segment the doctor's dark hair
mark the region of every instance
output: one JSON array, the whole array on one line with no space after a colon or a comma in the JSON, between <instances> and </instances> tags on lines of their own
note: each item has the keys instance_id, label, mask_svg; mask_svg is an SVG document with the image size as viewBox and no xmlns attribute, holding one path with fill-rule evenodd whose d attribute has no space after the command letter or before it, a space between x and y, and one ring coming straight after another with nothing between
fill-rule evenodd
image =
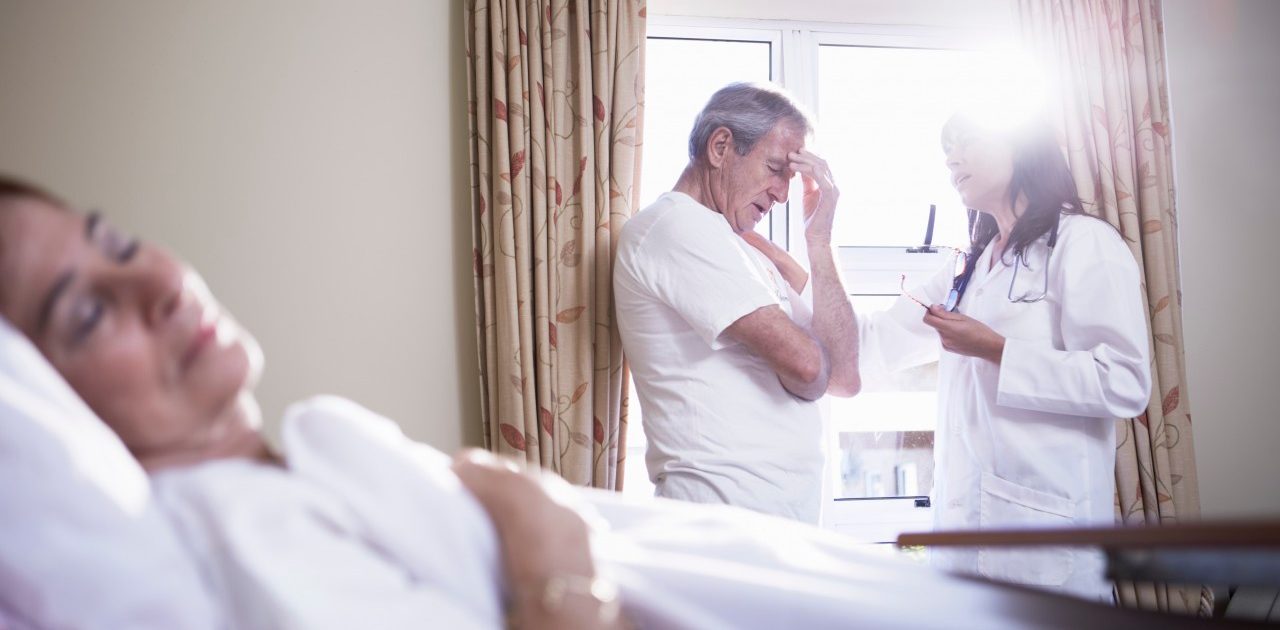
<instances>
[{"instance_id":1,"label":"doctor's dark hair","mask_svg":"<svg viewBox=\"0 0 1280 630\"><path fill-rule=\"evenodd\" d=\"M807 136L814 131L810 117L794 99L781 89L771 84L736 82L722 88L713 94L695 120L689 139L689 157L694 162L706 154L707 143L714 131L724 126L731 132L735 150L740 156L749 153L758 141L784 120L793 124Z\"/></svg>"},{"instance_id":2,"label":"doctor's dark hair","mask_svg":"<svg viewBox=\"0 0 1280 630\"><path fill-rule=\"evenodd\" d=\"M1012 173L1008 191L1009 205L1014 206L1020 197L1025 197L1027 206L1015 224L1002 254L1022 255L1029 246L1046 234L1056 231L1061 214L1078 214L1090 216L1084 209L1071 173L1051 127L1043 121L1033 120L999 136L1012 147ZM979 211L971 232L970 254L976 257L999 232L994 216ZM945 148L967 133L985 134L991 131L974 130L978 125L964 114L956 114L944 125L941 138Z\"/></svg>"}]
</instances>

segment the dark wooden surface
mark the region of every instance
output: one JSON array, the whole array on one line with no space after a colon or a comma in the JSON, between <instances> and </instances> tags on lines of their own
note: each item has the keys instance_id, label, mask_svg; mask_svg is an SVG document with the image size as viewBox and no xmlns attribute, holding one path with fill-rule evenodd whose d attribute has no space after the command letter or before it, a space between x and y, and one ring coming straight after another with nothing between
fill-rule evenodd
<instances>
[{"instance_id":1,"label":"dark wooden surface","mask_svg":"<svg viewBox=\"0 0 1280 630\"><path fill-rule=\"evenodd\" d=\"M1280 521L1203 522L1150 526L1052 529L968 530L941 531L901 534L896 541L898 546L1089 546L1126 549L1143 548L1222 548L1231 547L1280 548Z\"/></svg>"}]
</instances>

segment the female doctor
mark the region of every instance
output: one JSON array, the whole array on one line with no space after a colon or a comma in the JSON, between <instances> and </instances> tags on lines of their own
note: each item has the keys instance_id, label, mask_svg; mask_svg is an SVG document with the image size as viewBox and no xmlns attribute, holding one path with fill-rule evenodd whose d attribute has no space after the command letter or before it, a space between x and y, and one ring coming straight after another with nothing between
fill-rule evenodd
<instances>
[{"instance_id":1,"label":"female doctor","mask_svg":"<svg viewBox=\"0 0 1280 630\"><path fill-rule=\"evenodd\" d=\"M943 127L942 143L953 184L967 208L977 212L970 249L923 286L906 291L889 310L860 318L861 368L865 373L891 371L938 360L938 411L935 438L935 529L1090 526L1114 523L1115 419L1137 416L1147 408L1150 391L1148 333L1137 265L1116 228L1084 212L1071 175L1051 131L1044 125L1002 130L968 115L956 115ZM935 566L1110 602L1110 585L1104 581L1101 553L1088 550L1057 548L1012 551L981 547L931 552Z\"/></svg>"},{"instance_id":2,"label":"female doctor","mask_svg":"<svg viewBox=\"0 0 1280 630\"><path fill-rule=\"evenodd\" d=\"M975 217L970 247L925 284L908 290L886 311L859 315L859 368L865 383L898 370L938 361L938 411L935 437L934 526L939 529L1089 526L1113 524L1115 419L1137 416L1147 408L1150 391L1148 333L1137 265L1116 229L1084 212L1072 176L1050 129L1045 124L1000 125L975 115L957 114L943 126L942 143L953 185ZM931 551L935 566L1110 602L1110 585L1103 580L1102 554L1090 550L969 548ZM800 292L807 279L804 269L783 250L762 239L750 239Z\"/></svg>"}]
</instances>

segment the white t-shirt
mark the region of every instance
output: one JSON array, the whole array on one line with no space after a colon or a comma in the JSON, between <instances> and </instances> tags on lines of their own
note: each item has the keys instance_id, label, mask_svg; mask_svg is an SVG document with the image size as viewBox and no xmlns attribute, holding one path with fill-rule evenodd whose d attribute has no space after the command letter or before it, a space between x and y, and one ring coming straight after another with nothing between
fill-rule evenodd
<instances>
[{"instance_id":1,"label":"white t-shirt","mask_svg":"<svg viewBox=\"0 0 1280 630\"><path fill-rule=\"evenodd\" d=\"M633 372L649 446L646 460L659 496L708 503L726 503L816 524L819 516L823 462L821 414L816 404L798 399L785 390L767 362L722 334L730 324L762 307L779 304L799 325L808 326L812 308L783 281L770 261L733 232L723 217L684 194L669 191L626 223L619 241L614 276L616 310L624 347Z\"/></svg>"}]
</instances>

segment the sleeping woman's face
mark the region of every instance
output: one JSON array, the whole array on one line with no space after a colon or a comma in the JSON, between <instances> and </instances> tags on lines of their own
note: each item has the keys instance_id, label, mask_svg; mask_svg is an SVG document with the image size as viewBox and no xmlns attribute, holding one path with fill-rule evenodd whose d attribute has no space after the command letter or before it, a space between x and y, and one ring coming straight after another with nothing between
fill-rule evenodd
<instances>
[{"instance_id":1,"label":"sleeping woman's face","mask_svg":"<svg viewBox=\"0 0 1280 630\"><path fill-rule=\"evenodd\" d=\"M82 215L37 199L11 198L0 201L0 312L28 336L85 401L114 430L142 463L162 466L248 439L256 429L257 417L250 392L260 371L261 353L255 341L221 310L195 272L164 250L127 236L96 214Z\"/></svg>"}]
</instances>

